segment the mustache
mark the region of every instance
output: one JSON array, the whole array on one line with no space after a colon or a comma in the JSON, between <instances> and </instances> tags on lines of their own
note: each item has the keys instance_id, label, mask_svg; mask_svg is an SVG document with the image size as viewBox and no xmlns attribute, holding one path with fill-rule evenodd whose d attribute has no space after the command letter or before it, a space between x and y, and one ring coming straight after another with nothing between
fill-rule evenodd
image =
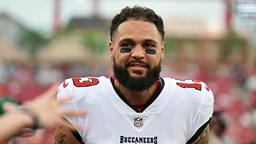
<instances>
[{"instance_id":1,"label":"mustache","mask_svg":"<svg viewBox=\"0 0 256 144\"><path fill-rule=\"evenodd\" d=\"M137 65L141 65L147 68L150 68L150 65L148 63L141 61L135 60L137 61L132 61L128 62L125 66L127 68L129 66Z\"/></svg>"}]
</instances>

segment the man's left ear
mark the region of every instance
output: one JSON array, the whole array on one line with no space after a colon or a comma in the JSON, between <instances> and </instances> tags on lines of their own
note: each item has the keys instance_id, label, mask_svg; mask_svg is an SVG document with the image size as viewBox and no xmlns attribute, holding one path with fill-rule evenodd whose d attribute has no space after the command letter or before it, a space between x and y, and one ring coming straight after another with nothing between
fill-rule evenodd
<instances>
[{"instance_id":1,"label":"man's left ear","mask_svg":"<svg viewBox=\"0 0 256 144\"><path fill-rule=\"evenodd\" d=\"M112 59L113 51L113 44L111 40L110 40L108 44L108 48L109 54L111 57Z\"/></svg>"},{"instance_id":2,"label":"man's left ear","mask_svg":"<svg viewBox=\"0 0 256 144\"><path fill-rule=\"evenodd\" d=\"M162 54L162 60L164 58L165 52L165 43L164 40L161 48Z\"/></svg>"}]
</instances>

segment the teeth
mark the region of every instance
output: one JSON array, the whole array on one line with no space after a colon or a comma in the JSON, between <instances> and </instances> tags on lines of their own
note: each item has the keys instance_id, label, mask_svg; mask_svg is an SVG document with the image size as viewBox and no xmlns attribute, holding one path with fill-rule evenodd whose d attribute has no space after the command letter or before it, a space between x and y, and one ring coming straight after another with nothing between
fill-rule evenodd
<instances>
[{"instance_id":1,"label":"teeth","mask_svg":"<svg viewBox=\"0 0 256 144\"><path fill-rule=\"evenodd\" d=\"M144 65L140 64L130 64L133 66L140 66L144 67Z\"/></svg>"},{"instance_id":2,"label":"teeth","mask_svg":"<svg viewBox=\"0 0 256 144\"><path fill-rule=\"evenodd\" d=\"M131 63L130 63L126 66L131 66L144 67L148 67L148 65L143 63L139 63L133 62Z\"/></svg>"}]
</instances>

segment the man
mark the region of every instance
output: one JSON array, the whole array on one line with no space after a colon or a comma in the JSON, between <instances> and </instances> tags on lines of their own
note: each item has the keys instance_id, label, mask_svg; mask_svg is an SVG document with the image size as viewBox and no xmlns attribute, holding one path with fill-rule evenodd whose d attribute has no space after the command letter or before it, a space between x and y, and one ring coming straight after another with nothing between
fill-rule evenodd
<instances>
[{"instance_id":1,"label":"man","mask_svg":"<svg viewBox=\"0 0 256 144\"><path fill-rule=\"evenodd\" d=\"M75 118L65 117L71 124L78 124L85 128L73 132L64 126L56 130L56 144L70 143L75 144L79 144L83 143L88 144L177 144L194 143L196 144L207 143L208 139L208 124L212 115L213 109L213 97L212 93L204 83L193 81L183 81L160 77L161 66L161 62L164 56L164 28L162 18L155 14L153 10L142 7L136 6L132 8L126 7L118 14L113 18L110 31L109 51L113 62L113 68L114 76L110 78L100 77L75 78L66 80L60 87L58 97L62 97L62 95L74 95L74 100L66 104L66 108L87 110L88 115L82 118Z\"/></svg>"}]
</instances>

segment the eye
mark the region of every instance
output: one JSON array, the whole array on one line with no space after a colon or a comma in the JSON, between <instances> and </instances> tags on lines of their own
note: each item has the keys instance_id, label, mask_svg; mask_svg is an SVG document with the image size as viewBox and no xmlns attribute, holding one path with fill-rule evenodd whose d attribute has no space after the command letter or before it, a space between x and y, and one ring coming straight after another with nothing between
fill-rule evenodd
<instances>
[{"instance_id":1,"label":"eye","mask_svg":"<svg viewBox=\"0 0 256 144\"><path fill-rule=\"evenodd\" d=\"M124 41L120 43L120 53L130 53L132 49L132 45L131 42L127 41Z\"/></svg>"},{"instance_id":2,"label":"eye","mask_svg":"<svg viewBox=\"0 0 256 144\"><path fill-rule=\"evenodd\" d=\"M127 53L131 52L132 48L131 50L131 47L121 47L120 49L120 53Z\"/></svg>"},{"instance_id":3,"label":"eye","mask_svg":"<svg viewBox=\"0 0 256 144\"><path fill-rule=\"evenodd\" d=\"M150 43L145 43L144 42L143 47L147 49L149 48L152 49L150 48L155 48L156 46L154 44Z\"/></svg>"},{"instance_id":4,"label":"eye","mask_svg":"<svg viewBox=\"0 0 256 144\"><path fill-rule=\"evenodd\" d=\"M156 54L156 50L151 48L152 49L145 49L145 53L148 54L152 54L150 55Z\"/></svg>"},{"instance_id":5,"label":"eye","mask_svg":"<svg viewBox=\"0 0 256 144\"><path fill-rule=\"evenodd\" d=\"M156 48L155 50L156 45L149 42L148 43L144 43L143 46L145 49L145 53L148 54L152 54L150 55L156 54Z\"/></svg>"}]
</instances>

